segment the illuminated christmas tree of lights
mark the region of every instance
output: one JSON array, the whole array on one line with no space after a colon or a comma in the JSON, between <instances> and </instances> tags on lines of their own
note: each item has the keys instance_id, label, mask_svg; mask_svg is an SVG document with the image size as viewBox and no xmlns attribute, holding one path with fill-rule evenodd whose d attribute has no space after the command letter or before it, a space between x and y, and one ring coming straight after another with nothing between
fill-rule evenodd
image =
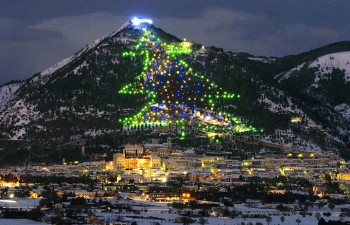
<instances>
[{"instance_id":1,"label":"illuminated christmas tree of lights","mask_svg":"<svg viewBox=\"0 0 350 225\"><path fill-rule=\"evenodd\" d=\"M216 104L218 100L227 99L240 98L240 96L223 90L204 76L196 73L189 66L181 57L192 52L192 44L188 42L168 43L161 40L152 32L146 28L141 29L142 34L139 39L134 50L121 54L125 57L143 57L143 70L135 79L135 81L126 85L120 89L119 94L141 95L146 97L147 102L138 113L130 117L119 119L123 125L143 125L155 124L163 126L173 124L183 125L188 124L196 125L200 130L208 132L226 131L230 131L238 133L245 132L254 132L257 130L251 126L246 126L237 118L230 114L216 110Z\"/></svg>"}]
</instances>

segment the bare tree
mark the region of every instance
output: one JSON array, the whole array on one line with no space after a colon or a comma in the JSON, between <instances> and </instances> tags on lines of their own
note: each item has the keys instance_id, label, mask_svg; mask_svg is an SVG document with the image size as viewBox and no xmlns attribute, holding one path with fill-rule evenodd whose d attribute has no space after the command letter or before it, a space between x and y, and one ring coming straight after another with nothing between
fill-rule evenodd
<instances>
[{"instance_id":1,"label":"bare tree","mask_svg":"<svg viewBox=\"0 0 350 225\"><path fill-rule=\"evenodd\" d=\"M300 219L296 219L296 221L298 224L298 225L302 222L301 221Z\"/></svg>"},{"instance_id":2,"label":"bare tree","mask_svg":"<svg viewBox=\"0 0 350 225\"><path fill-rule=\"evenodd\" d=\"M202 225L206 224L207 222L207 220L202 217L200 217L198 221L199 224Z\"/></svg>"},{"instance_id":3,"label":"bare tree","mask_svg":"<svg viewBox=\"0 0 350 225\"><path fill-rule=\"evenodd\" d=\"M315 215L315 216L317 220L318 221L319 221L321 217L321 213L320 212L316 212Z\"/></svg>"},{"instance_id":4,"label":"bare tree","mask_svg":"<svg viewBox=\"0 0 350 225\"><path fill-rule=\"evenodd\" d=\"M280 220L283 224L285 220L285 218L286 217L282 216L281 215Z\"/></svg>"},{"instance_id":5,"label":"bare tree","mask_svg":"<svg viewBox=\"0 0 350 225\"><path fill-rule=\"evenodd\" d=\"M267 217L266 220L268 224L269 225L270 225L271 221L272 223L272 218L271 217Z\"/></svg>"}]
</instances>

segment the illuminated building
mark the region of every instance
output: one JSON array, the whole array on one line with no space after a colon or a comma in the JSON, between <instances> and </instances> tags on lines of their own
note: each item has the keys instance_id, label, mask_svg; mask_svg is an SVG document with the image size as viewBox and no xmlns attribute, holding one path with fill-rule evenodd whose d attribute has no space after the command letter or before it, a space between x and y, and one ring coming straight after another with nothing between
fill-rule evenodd
<instances>
[{"instance_id":1,"label":"illuminated building","mask_svg":"<svg viewBox=\"0 0 350 225\"><path fill-rule=\"evenodd\" d=\"M131 158L141 156L145 155L144 154L144 148L142 146L138 145L126 145L123 152L124 152L125 158Z\"/></svg>"},{"instance_id":2,"label":"illuminated building","mask_svg":"<svg viewBox=\"0 0 350 225\"><path fill-rule=\"evenodd\" d=\"M301 123L302 122L302 118L300 117L292 117L291 120L292 123Z\"/></svg>"},{"instance_id":3,"label":"illuminated building","mask_svg":"<svg viewBox=\"0 0 350 225\"><path fill-rule=\"evenodd\" d=\"M337 180L342 180L349 181L350 179L350 173L340 173L338 174L337 175Z\"/></svg>"},{"instance_id":4,"label":"illuminated building","mask_svg":"<svg viewBox=\"0 0 350 225\"><path fill-rule=\"evenodd\" d=\"M214 164L216 164L224 161L224 157L223 157L207 156L205 157L201 157L200 159L203 167L204 166Z\"/></svg>"},{"instance_id":5,"label":"illuminated building","mask_svg":"<svg viewBox=\"0 0 350 225\"><path fill-rule=\"evenodd\" d=\"M169 170L180 170L192 168L197 168L201 167L202 164L200 160L196 158L191 157L175 156L171 156L167 158L162 160L163 162L163 167Z\"/></svg>"},{"instance_id":6,"label":"illuminated building","mask_svg":"<svg viewBox=\"0 0 350 225\"><path fill-rule=\"evenodd\" d=\"M138 145L126 145L123 151L123 153L118 153L113 155L114 170L115 169L119 170L126 169L143 169L160 168L161 166L161 158L156 155L149 154L145 154L144 148L142 146Z\"/></svg>"}]
</instances>

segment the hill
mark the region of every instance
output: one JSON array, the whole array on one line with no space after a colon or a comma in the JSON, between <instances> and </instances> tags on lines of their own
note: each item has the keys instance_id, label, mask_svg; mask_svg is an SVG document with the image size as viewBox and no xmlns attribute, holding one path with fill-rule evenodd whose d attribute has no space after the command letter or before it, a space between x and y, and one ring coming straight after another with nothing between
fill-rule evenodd
<instances>
[{"instance_id":1,"label":"hill","mask_svg":"<svg viewBox=\"0 0 350 225\"><path fill-rule=\"evenodd\" d=\"M229 93L234 93L240 97L215 101L215 109L234 116L242 124L256 128L257 132L238 133L229 131L234 135L250 137L263 142L315 151L336 151L347 157L350 144L349 135L350 130L349 113L349 58L349 42L337 43L298 55L279 58L273 57L257 57L247 54L227 52L215 47L206 47L192 41L190 45L191 53L181 55L181 59L198 75L211 82ZM129 135L131 127L125 130L125 124L120 124L120 119L137 114L143 105L149 102L149 97L137 95L125 95L118 93L125 85L132 84L144 68L144 58L140 55L126 58L124 52L134 52L143 34L143 26L135 26L130 20L121 27L121 28L95 41L80 51L42 72L36 74L24 81L6 84L0 87L1 100L0 109L0 138L4 140L23 140L30 141L26 149L47 148L53 149L75 140L85 139L93 142L96 149L103 148L112 149L121 144L136 139ZM180 39L152 25L146 25L147 29L163 43L174 43L178 45L182 43ZM173 130L166 135L178 135ZM196 98L193 93L187 97Z\"/></svg>"}]
</instances>

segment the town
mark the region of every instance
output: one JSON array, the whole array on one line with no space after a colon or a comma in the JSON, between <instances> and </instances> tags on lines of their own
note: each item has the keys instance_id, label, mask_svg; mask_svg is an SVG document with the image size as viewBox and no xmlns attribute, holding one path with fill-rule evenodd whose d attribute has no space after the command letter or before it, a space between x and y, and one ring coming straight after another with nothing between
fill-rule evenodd
<instances>
[{"instance_id":1,"label":"town","mask_svg":"<svg viewBox=\"0 0 350 225\"><path fill-rule=\"evenodd\" d=\"M333 4L286 1L233 1L136 1L46 1L27 0L25 4L2 2L0 22L0 69L0 225L81 224L110 225L206 225L350 225L350 48L347 3Z\"/></svg>"},{"instance_id":2,"label":"town","mask_svg":"<svg viewBox=\"0 0 350 225\"><path fill-rule=\"evenodd\" d=\"M165 139L152 139L149 143L137 144L126 144L121 151L113 153L113 161L90 160L83 162L66 162L63 158L61 164L47 165L43 164L12 168L2 168L0 172L1 197L0 202L3 218L32 219L57 224L145 224L200 223L267 224L284 222L293 223L297 220L315 222L325 220L337 220L345 221L349 219L350 213L348 208L350 185L350 163L345 161L336 154L316 151L293 151L284 150L277 154L264 148L259 151L257 155L243 160L233 159L207 151L200 151L199 147L185 148L174 145L169 137ZM83 146L81 153L86 154Z\"/></svg>"}]
</instances>

